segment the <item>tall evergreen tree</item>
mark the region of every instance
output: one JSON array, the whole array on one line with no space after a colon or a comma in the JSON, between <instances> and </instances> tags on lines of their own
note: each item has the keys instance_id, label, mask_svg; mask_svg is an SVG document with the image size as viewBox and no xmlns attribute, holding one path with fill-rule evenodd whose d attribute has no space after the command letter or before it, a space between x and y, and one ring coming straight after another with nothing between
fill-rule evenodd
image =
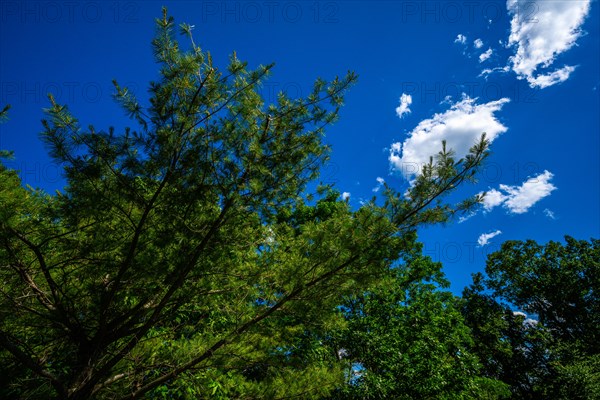
<instances>
[{"instance_id":1,"label":"tall evergreen tree","mask_svg":"<svg viewBox=\"0 0 600 400\"><path fill-rule=\"evenodd\" d=\"M419 225L442 222L476 203L476 197L453 206L442 199L464 181L472 180L488 149L484 136L461 161L445 148L427 165L404 196L388 188L383 204L369 203L354 211L330 188L322 188L311 201L306 185L316 180L330 149L322 141L325 127L336 119L345 92L357 79L353 73L327 83L319 78L308 97L293 99L281 92L274 104L265 104L258 91L273 66L267 65L251 70L233 54L226 69L220 71L210 56L191 40L187 51L174 39L175 23L165 10L158 20L153 50L160 67L160 77L149 85L150 103L143 107L128 89L115 83L115 97L135 124L122 132L82 127L66 106L51 98L42 136L53 159L63 167L66 187L54 196L21 185L16 172L0 166L0 373L3 397L80 399L99 398L276 398L284 395L311 398L327 395L343 376L343 370L321 351L313 333L343 323L336 310L342 296L360 293L381 278L398 257L414 247L414 231ZM190 26L183 24L180 31L191 39Z\"/></svg>"}]
</instances>

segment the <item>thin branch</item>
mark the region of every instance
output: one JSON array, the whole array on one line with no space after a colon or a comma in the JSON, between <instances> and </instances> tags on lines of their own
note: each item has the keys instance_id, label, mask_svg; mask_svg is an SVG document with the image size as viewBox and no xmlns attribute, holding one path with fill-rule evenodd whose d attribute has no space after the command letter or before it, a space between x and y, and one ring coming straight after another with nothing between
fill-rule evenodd
<instances>
[{"instance_id":1,"label":"thin branch","mask_svg":"<svg viewBox=\"0 0 600 400\"><path fill-rule=\"evenodd\" d=\"M0 330L0 345L13 355L18 360L25 366L39 376L48 379L61 397L66 399L67 395L67 391L59 379L49 371L44 369L36 362L25 353L16 345L12 341L8 335L4 331Z\"/></svg>"},{"instance_id":2,"label":"thin branch","mask_svg":"<svg viewBox=\"0 0 600 400\"><path fill-rule=\"evenodd\" d=\"M214 344L203 353L170 372L152 381L129 395L122 398L123 400L128 399L137 399L149 391L188 370L213 355L217 350L231 342L234 337L243 333L283 307L283 305L295 298L305 290L313 287L319 283L330 278L334 275L354 262L359 258L356 254L337 267L325 273L301 287L295 289L266 311L245 323Z\"/></svg>"},{"instance_id":3,"label":"thin branch","mask_svg":"<svg viewBox=\"0 0 600 400\"><path fill-rule=\"evenodd\" d=\"M195 250L194 254L188 263L181 271L179 275L169 288L143 326L136 330L134 336L95 373L87 381L79 390L84 393L94 387L102 377L107 375L113 367L129 353L152 327L159 318L161 313L177 290L180 289L186 277L197 262L210 240L218 230L227 212L232 205L232 201L227 201L224 206L219 216L214 222L209 231ZM112 335L117 337L121 334L128 331L128 327L124 325L116 332ZM139 319L135 318L131 318L129 322L134 323ZM111 341L117 340L114 336Z\"/></svg>"},{"instance_id":4,"label":"thin branch","mask_svg":"<svg viewBox=\"0 0 600 400\"><path fill-rule=\"evenodd\" d=\"M211 112L204 117L200 119L183 132L183 134L189 133L190 131L203 122L206 121L219 112L224 108L235 98L241 93L257 83L267 74L268 70L265 70L260 76L235 92L219 107L215 110Z\"/></svg>"},{"instance_id":5,"label":"thin branch","mask_svg":"<svg viewBox=\"0 0 600 400\"><path fill-rule=\"evenodd\" d=\"M402 216L402 222L406 222L410 218L415 215L426 207L437 198L451 188L456 186L464 181L466 173L476 166L483 158L482 156L477 156L471 163L466 165L460 173L455 175L452 179L445 183L437 192L424 202L417 207L412 210L406 215Z\"/></svg>"},{"instance_id":6,"label":"thin branch","mask_svg":"<svg viewBox=\"0 0 600 400\"><path fill-rule=\"evenodd\" d=\"M57 307L59 307L60 301L58 295L60 291L57 284L53 279L48 268L43 255L39 247L30 241L13 228L9 227L9 231L13 234L31 250L35 255L41 270L50 288L53 297Z\"/></svg>"}]
</instances>

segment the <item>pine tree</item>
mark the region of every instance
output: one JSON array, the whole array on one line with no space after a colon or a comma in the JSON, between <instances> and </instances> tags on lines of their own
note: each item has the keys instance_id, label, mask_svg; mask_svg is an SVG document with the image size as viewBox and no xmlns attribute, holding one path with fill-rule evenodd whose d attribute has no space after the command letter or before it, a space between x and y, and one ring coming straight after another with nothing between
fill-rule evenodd
<instances>
[{"instance_id":1,"label":"pine tree","mask_svg":"<svg viewBox=\"0 0 600 400\"><path fill-rule=\"evenodd\" d=\"M80 399L99 398L276 398L284 395L311 398L327 395L344 376L341 367L322 351L314 333L342 323L336 310L343 296L359 293L382 277L400 255L414 247L414 231L419 225L443 222L476 203L476 197L453 206L441 200L464 181L472 180L488 151L485 136L464 160L456 160L445 147L424 169L404 195L387 187L382 204L371 201L355 211L330 187L322 187L311 198L306 185L316 181L330 150L323 142L324 127L336 120L345 92L358 78L352 73L328 82L318 79L308 97L293 99L281 92L274 104L265 104L258 91L274 65L250 69L233 53L226 69L219 70L208 53L194 43L189 25L180 25L181 33L189 38L188 51L175 38L176 24L164 9L152 46L161 71L158 80L149 84L150 103L143 107L131 91L115 82L116 97L134 125L120 132L110 127L105 131L82 127L66 106L51 98L42 136L54 161L62 166L67 186L54 195L22 186L16 172L0 166L0 278L3 284L0 305L0 372L4 397Z\"/></svg>"}]
</instances>

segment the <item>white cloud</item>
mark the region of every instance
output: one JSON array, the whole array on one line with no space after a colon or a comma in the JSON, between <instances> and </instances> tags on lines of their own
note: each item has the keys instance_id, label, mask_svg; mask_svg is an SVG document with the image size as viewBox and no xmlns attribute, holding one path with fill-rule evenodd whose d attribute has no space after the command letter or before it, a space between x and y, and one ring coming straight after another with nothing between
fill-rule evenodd
<instances>
[{"instance_id":1,"label":"white cloud","mask_svg":"<svg viewBox=\"0 0 600 400\"><path fill-rule=\"evenodd\" d=\"M473 212L469 212L467 215L459 217L458 223L462 223L470 219L477 214L475 211L471 211Z\"/></svg>"},{"instance_id":2,"label":"white cloud","mask_svg":"<svg viewBox=\"0 0 600 400\"><path fill-rule=\"evenodd\" d=\"M350 197L351 193L349 192L343 192L341 196L344 201L348 200Z\"/></svg>"},{"instance_id":3,"label":"white cloud","mask_svg":"<svg viewBox=\"0 0 600 400\"><path fill-rule=\"evenodd\" d=\"M570 66L566 66L549 74L543 75L539 75L535 77L528 78L528 83L529 81L531 87L538 87L541 89L551 86L558 83L561 83L567 80L576 67Z\"/></svg>"},{"instance_id":4,"label":"white cloud","mask_svg":"<svg viewBox=\"0 0 600 400\"><path fill-rule=\"evenodd\" d=\"M507 0L507 9L512 16L510 33L508 45L516 48L516 53L509 59L512 69L520 79L527 79L531 87L537 87L544 88L562 82L568 78L574 67L566 66L551 73L545 72L535 76L539 69L546 69L553 64L557 56L570 49L581 35L581 27L590 9L591 0L571 0L551 1Z\"/></svg>"},{"instance_id":5,"label":"white cloud","mask_svg":"<svg viewBox=\"0 0 600 400\"><path fill-rule=\"evenodd\" d=\"M527 328L529 328L537 326L538 322L539 321L531 318L527 318L523 321L523 325Z\"/></svg>"},{"instance_id":6,"label":"white cloud","mask_svg":"<svg viewBox=\"0 0 600 400\"><path fill-rule=\"evenodd\" d=\"M486 52L482 53L479 57L479 62L481 63L489 59L493 53L493 51L490 47Z\"/></svg>"},{"instance_id":7,"label":"white cloud","mask_svg":"<svg viewBox=\"0 0 600 400\"><path fill-rule=\"evenodd\" d=\"M477 49L481 49L479 48L483 47L483 42L482 40L478 38L479 39L474 40L474 47Z\"/></svg>"},{"instance_id":8,"label":"white cloud","mask_svg":"<svg viewBox=\"0 0 600 400\"><path fill-rule=\"evenodd\" d=\"M535 177L529 179L519 187L503 185L499 187L506 192L508 197L504 205L513 213L518 214L524 213L532 206L540 200L549 195L556 188L550 181L554 175L548 171L545 172Z\"/></svg>"},{"instance_id":9,"label":"white cloud","mask_svg":"<svg viewBox=\"0 0 600 400\"><path fill-rule=\"evenodd\" d=\"M275 238L275 234L274 230L270 227L268 227L267 230L267 234L265 238L265 241L267 245L272 245L276 242Z\"/></svg>"},{"instance_id":10,"label":"white cloud","mask_svg":"<svg viewBox=\"0 0 600 400\"><path fill-rule=\"evenodd\" d=\"M556 188L550 181L554 175L548 171L544 171L543 173L529 179L520 186L513 186L501 184L499 190L493 189L487 192L483 201L484 211L488 211L502 204L510 213L517 214L521 214L526 212L535 204L542 199L550 195Z\"/></svg>"},{"instance_id":11,"label":"white cloud","mask_svg":"<svg viewBox=\"0 0 600 400\"><path fill-rule=\"evenodd\" d=\"M497 206L498 206L505 202L506 196L502 193L495 189L491 189L493 190L488 191L485 196L483 200L483 204L485 211L489 211Z\"/></svg>"},{"instance_id":12,"label":"white cloud","mask_svg":"<svg viewBox=\"0 0 600 400\"><path fill-rule=\"evenodd\" d=\"M553 220L557 219L556 218L554 212L547 208L543 210L544 215L549 218Z\"/></svg>"},{"instance_id":13,"label":"white cloud","mask_svg":"<svg viewBox=\"0 0 600 400\"><path fill-rule=\"evenodd\" d=\"M482 247L488 244L490 239L494 238L502 233L499 229L495 231L490 233L480 235L477 241L479 247Z\"/></svg>"},{"instance_id":14,"label":"white cloud","mask_svg":"<svg viewBox=\"0 0 600 400\"><path fill-rule=\"evenodd\" d=\"M412 103L412 96L407 94L403 93L400 98L400 104L396 109L396 113L399 118L403 118L404 114L411 113L411 111L409 107Z\"/></svg>"},{"instance_id":15,"label":"white cloud","mask_svg":"<svg viewBox=\"0 0 600 400\"><path fill-rule=\"evenodd\" d=\"M466 44L467 38L466 36L462 34L458 34L457 37L454 42L456 43L465 44Z\"/></svg>"},{"instance_id":16,"label":"white cloud","mask_svg":"<svg viewBox=\"0 0 600 400\"><path fill-rule=\"evenodd\" d=\"M377 187L376 185L372 190L374 192L378 192L383 186L385 182L385 180L381 177L377 177L376 179L377 183Z\"/></svg>"},{"instance_id":17,"label":"white cloud","mask_svg":"<svg viewBox=\"0 0 600 400\"><path fill-rule=\"evenodd\" d=\"M525 328L529 328L534 327L538 324L538 321L534 319L530 318L528 318L526 314L524 312L518 311L513 311L513 315L515 316L522 317L523 319L523 325Z\"/></svg>"},{"instance_id":18,"label":"white cloud","mask_svg":"<svg viewBox=\"0 0 600 400\"><path fill-rule=\"evenodd\" d=\"M483 70L478 77L485 77L487 80L487 76L493 73L499 72L500 73L505 73L510 71L510 66L506 66L504 67L500 67L488 68Z\"/></svg>"},{"instance_id":19,"label":"white cloud","mask_svg":"<svg viewBox=\"0 0 600 400\"><path fill-rule=\"evenodd\" d=\"M402 143L398 142L391 144L389 158L391 169L401 172L408 180L420 173L422 166L428 163L430 157L436 155L442 148L442 140L446 141L448 149L454 150L456 159L460 159L467 155L470 148L481 136L485 131L490 142L509 129L498 121L495 115L510 99L506 98L482 104L476 104L476 99L463 95L463 100L451 105L449 110L422 121L409 133L409 137Z\"/></svg>"}]
</instances>

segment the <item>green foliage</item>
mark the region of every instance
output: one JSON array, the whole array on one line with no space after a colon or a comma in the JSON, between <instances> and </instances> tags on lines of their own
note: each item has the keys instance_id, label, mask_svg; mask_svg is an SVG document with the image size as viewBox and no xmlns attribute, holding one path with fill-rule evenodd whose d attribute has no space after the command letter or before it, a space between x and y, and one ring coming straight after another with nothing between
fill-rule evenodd
<instances>
[{"instance_id":1,"label":"green foliage","mask_svg":"<svg viewBox=\"0 0 600 400\"><path fill-rule=\"evenodd\" d=\"M150 84L150 105L142 105L131 91L115 82L115 98L135 125L120 132L83 127L67 108L50 97L42 137L53 160L63 167L66 187L54 196L21 185L14 170L0 169L0 279L3 283L0 304L0 374L5 397L37 399L188 398L273 398L284 395L305 398L325 397L343 379L344 369L331 353L322 351L322 337L345 323L336 309L343 296L358 295L384 278L398 257L413 250L416 226L445 221L469 207L445 205L442 197L470 179L488 153L485 136L465 159L456 161L445 148L404 197L388 187L383 206L369 203L354 212L330 187L320 190L312 201L306 185L316 179L330 149L322 141L325 127L336 119L346 91L357 79L353 73L329 82L318 79L308 97L293 99L281 92L274 104L265 104L258 91L273 66L269 65L252 70L234 54L222 72L213 63L211 55L195 45L187 24L180 27L192 47L185 52L175 38L175 23L165 10L157 25L153 51L160 68L158 79ZM425 303L452 320L458 317L441 294L416 293L414 310L429 317ZM442 320L432 327L438 335L446 325ZM462 330L451 341L462 343ZM424 337L413 340L426 346Z\"/></svg>"},{"instance_id":2,"label":"green foliage","mask_svg":"<svg viewBox=\"0 0 600 400\"><path fill-rule=\"evenodd\" d=\"M600 304L598 296L600 285L600 240L579 241L567 236L564 244L552 241L543 246L531 241L509 241L504 243L501 250L490 255L486 267L487 278L481 274L474 275L474 284L464 292L463 314L468 325L472 328L475 341L475 350L483 363L486 376L499 379L510 385L514 396L520 398L573 399L588 399L599 398L598 386L599 382L598 366L600 330ZM511 309L516 307L530 315L529 321Z\"/></svg>"},{"instance_id":3,"label":"green foliage","mask_svg":"<svg viewBox=\"0 0 600 400\"><path fill-rule=\"evenodd\" d=\"M499 304L492 295L482 293L483 288L479 281L481 275L476 275L475 279L476 283L463 291L462 310L466 325L470 327L473 340L472 352L478 356L482 366L482 375L489 378L498 380L509 385L515 398L530 398L535 391L539 382L539 377L545 374L547 364L546 353L549 343L548 332L542 325L527 323L522 315L516 314L506 305Z\"/></svg>"},{"instance_id":4,"label":"green foliage","mask_svg":"<svg viewBox=\"0 0 600 400\"><path fill-rule=\"evenodd\" d=\"M558 242L550 242L543 247L532 241L522 242L507 242L503 244L502 250L491 255L488 260L486 271L489 277L487 284L498 296L530 313L535 314L540 323L549 329L556 340L570 343L592 354L600 353L600 240L579 241L567 236L564 245Z\"/></svg>"},{"instance_id":5,"label":"green foliage","mask_svg":"<svg viewBox=\"0 0 600 400\"><path fill-rule=\"evenodd\" d=\"M576 357L576 359L564 364L558 361L553 364L555 375L551 386L546 389L545 393L548 397L563 400L571 399L584 400L600 399L600 355L596 354L590 356Z\"/></svg>"},{"instance_id":6,"label":"green foliage","mask_svg":"<svg viewBox=\"0 0 600 400\"><path fill-rule=\"evenodd\" d=\"M349 298L344 307L344 313L349 322L337 344L347 359L347 382L334 397L342 399L457 399L500 398L507 391L500 382L480 377L478 360L470 350L472 345L470 333L456 304L456 300L452 294L443 290L447 283L441 272L441 265L421 256L412 255L403 266L390 271L390 280L386 286L379 285L366 293Z\"/></svg>"}]
</instances>

